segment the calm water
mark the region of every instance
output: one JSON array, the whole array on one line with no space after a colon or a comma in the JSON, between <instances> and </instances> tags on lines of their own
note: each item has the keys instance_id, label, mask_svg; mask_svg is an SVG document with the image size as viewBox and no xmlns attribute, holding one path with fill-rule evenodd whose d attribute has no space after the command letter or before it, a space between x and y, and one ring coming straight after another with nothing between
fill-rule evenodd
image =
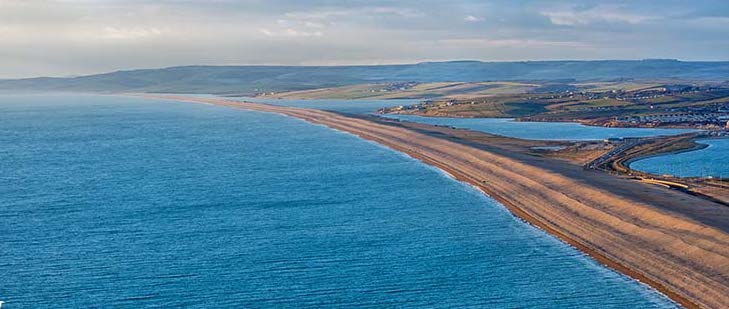
<instances>
[{"instance_id":1,"label":"calm water","mask_svg":"<svg viewBox=\"0 0 729 309\"><path fill-rule=\"evenodd\" d=\"M666 308L675 306L653 290L605 268L544 233L514 218L497 202L419 162L353 136L285 117L205 105L114 97L82 96L1 96L0 105L0 298L7 308L30 308L188 306L196 307L371 306L437 306L564 308L569 307Z\"/></svg>"},{"instance_id":2,"label":"calm water","mask_svg":"<svg viewBox=\"0 0 729 309\"><path fill-rule=\"evenodd\" d=\"M325 99L313 99L303 100L281 99L250 97L243 97L241 98L226 98L259 103L264 103L283 106L300 107L327 110L349 113L361 114L372 113L381 108L388 107L413 105L421 101L417 99L374 100L347 100Z\"/></svg>"},{"instance_id":3,"label":"calm water","mask_svg":"<svg viewBox=\"0 0 729 309\"><path fill-rule=\"evenodd\" d=\"M638 170L656 174L667 174L684 177L699 176L729 177L729 143L729 139L709 139L697 141L700 143L710 145L706 148L695 151L664 155L651 157L634 162L630 164L631 168Z\"/></svg>"},{"instance_id":4,"label":"calm water","mask_svg":"<svg viewBox=\"0 0 729 309\"><path fill-rule=\"evenodd\" d=\"M672 135L688 132L692 130L676 129L627 128L610 128L587 126L578 123L566 122L519 122L511 119L497 118L453 118L425 117L413 115L385 115L386 117L416 122L438 125L446 125L460 128L464 128L488 133L517 138L541 140L600 140L609 138L640 137L664 135Z\"/></svg>"}]
</instances>

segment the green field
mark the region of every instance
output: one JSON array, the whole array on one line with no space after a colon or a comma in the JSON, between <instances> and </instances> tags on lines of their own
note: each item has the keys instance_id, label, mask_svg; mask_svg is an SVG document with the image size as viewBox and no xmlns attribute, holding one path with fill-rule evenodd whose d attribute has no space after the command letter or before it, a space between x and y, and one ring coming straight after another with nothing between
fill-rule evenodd
<instances>
[{"instance_id":1,"label":"green field","mask_svg":"<svg viewBox=\"0 0 729 309\"><path fill-rule=\"evenodd\" d=\"M534 88L529 92L509 94L495 94L485 95L477 93L461 93L457 96L446 96L416 107L393 112L442 117L497 117L520 118L539 121L579 121L603 125L613 122L619 117L654 115L677 113L713 113L729 108L729 87L725 84L694 84L689 86L677 85L661 85L656 82L622 83L602 83L576 84L562 86L553 84ZM533 92L543 88L558 89L573 89L542 93Z\"/></svg>"}]
</instances>

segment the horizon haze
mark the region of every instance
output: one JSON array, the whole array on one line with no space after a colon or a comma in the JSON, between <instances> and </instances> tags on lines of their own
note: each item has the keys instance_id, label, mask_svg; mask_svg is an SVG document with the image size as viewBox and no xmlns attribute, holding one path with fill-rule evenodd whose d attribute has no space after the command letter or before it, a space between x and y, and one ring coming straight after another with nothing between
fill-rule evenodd
<instances>
[{"instance_id":1,"label":"horizon haze","mask_svg":"<svg viewBox=\"0 0 729 309\"><path fill-rule=\"evenodd\" d=\"M729 294L729 0L665 1L589 0L0 0L0 305L10 308L186 307L443 308L584 308L727 309Z\"/></svg>"},{"instance_id":2,"label":"horizon haze","mask_svg":"<svg viewBox=\"0 0 729 309\"><path fill-rule=\"evenodd\" d=\"M57 77L95 74L120 70L195 65L376 65L469 59L483 61L648 59L679 59L687 61L729 61L729 2L715 0L694 2L690 6L680 1L618 1L607 3L600 1L451 1L446 4L436 1L270 1L175 1L5 0L0 3L0 78Z\"/></svg>"}]
</instances>

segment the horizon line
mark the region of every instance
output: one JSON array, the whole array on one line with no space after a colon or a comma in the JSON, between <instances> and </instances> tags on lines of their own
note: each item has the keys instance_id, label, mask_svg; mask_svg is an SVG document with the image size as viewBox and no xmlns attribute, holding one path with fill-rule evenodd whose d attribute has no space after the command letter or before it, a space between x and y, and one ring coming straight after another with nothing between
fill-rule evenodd
<instances>
[{"instance_id":1,"label":"horizon line","mask_svg":"<svg viewBox=\"0 0 729 309\"><path fill-rule=\"evenodd\" d=\"M112 70L101 71L94 73L85 73L59 76L41 75L37 76L15 77L0 77L0 81L51 78L74 78L99 75L116 73L117 72L127 72L151 70L162 70L175 68L194 67L303 67L365 67L388 66L402 66L432 63L446 63L467 62L490 63L517 63L540 62L596 62L619 61L664 61L683 62L706 63L729 62L729 59L723 60L711 59L713 60L690 60L674 58L653 58L631 59L599 59L545 59L539 60L535 59L523 60L490 60L468 59L434 60L425 60L410 62L394 62L363 64L331 64L327 65L307 64L277 64L273 63L259 64L183 64L166 66L154 67L121 68Z\"/></svg>"}]
</instances>

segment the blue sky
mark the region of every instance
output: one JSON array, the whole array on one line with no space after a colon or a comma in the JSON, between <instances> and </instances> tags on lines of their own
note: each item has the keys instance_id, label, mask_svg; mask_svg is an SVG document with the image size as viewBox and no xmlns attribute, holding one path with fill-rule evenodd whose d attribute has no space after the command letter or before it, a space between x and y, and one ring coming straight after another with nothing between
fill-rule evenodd
<instances>
[{"instance_id":1,"label":"blue sky","mask_svg":"<svg viewBox=\"0 0 729 309\"><path fill-rule=\"evenodd\" d=\"M0 0L0 77L57 76L93 73L124 69L196 64L263 64L318 65L408 63L423 61L470 59L489 61L571 59L619 59L674 58L686 60L729 60L729 0L699 1L473 1L461 0L439 1L405 1L205 0L152 1L148 0Z\"/></svg>"}]
</instances>

